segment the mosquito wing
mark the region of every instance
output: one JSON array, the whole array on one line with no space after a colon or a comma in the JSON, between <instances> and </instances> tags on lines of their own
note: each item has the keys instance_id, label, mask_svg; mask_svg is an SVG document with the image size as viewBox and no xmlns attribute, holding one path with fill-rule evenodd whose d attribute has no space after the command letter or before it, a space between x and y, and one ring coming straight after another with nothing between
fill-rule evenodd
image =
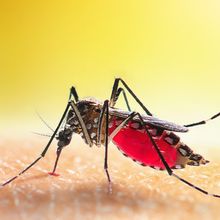
<instances>
[{"instance_id":1,"label":"mosquito wing","mask_svg":"<svg viewBox=\"0 0 220 220\"><path fill-rule=\"evenodd\" d=\"M166 130L177 132L187 132L188 130L189 129L185 127L174 123L159 119L152 116L149 116L141 114L142 117L145 123L150 124L155 126L160 127ZM126 119L131 113L132 112L122 110L120 109L113 108L109 108L109 113L110 115ZM137 116L132 120L140 121L139 117Z\"/></svg>"}]
</instances>

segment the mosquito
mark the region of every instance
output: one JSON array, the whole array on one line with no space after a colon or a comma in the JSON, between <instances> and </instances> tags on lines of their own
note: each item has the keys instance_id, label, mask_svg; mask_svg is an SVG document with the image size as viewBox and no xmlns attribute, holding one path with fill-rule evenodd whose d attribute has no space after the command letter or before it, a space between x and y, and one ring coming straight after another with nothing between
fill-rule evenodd
<instances>
[{"instance_id":1,"label":"mosquito","mask_svg":"<svg viewBox=\"0 0 220 220\"><path fill-rule=\"evenodd\" d=\"M108 146L111 141L121 151L123 155L130 158L134 161L143 166L148 166L157 170L163 170L167 171L168 175L175 177L180 181L204 194L214 197L220 198L220 195L210 193L175 174L173 170L185 168L186 165L196 166L203 165L209 162L200 155L195 153L187 145L180 141L180 138L173 132L187 132L189 127L198 126L203 124L220 116L220 112L216 114L207 120L203 120L195 123L184 125L180 125L156 118L152 114L145 106L125 82L122 78L116 78L113 85L110 99L103 102L90 98L80 100L75 87L71 87L67 105L57 126L40 156L18 174L0 185L5 186L16 179L28 170L45 156L53 140L57 139L56 159L52 171L48 173L57 177L56 169L62 151L64 147L70 144L73 133L78 133L91 148L94 145L99 146L103 145L105 148L104 165L104 169L107 177L109 190L112 191L112 183L108 168ZM146 114L141 114L138 112L132 111L127 98L126 91L130 94L143 110ZM128 110L122 110L115 107L118 97L122 94ZM63 128L60 127L64 124Z\"/></svg>"}]
</instances>

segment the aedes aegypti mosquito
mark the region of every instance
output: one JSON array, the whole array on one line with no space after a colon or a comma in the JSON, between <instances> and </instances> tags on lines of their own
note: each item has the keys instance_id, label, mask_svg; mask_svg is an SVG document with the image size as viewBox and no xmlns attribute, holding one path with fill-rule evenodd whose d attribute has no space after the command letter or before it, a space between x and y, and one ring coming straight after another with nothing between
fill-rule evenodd
<instances>
[{"instance_id":1,"label":"aedes aegypti mosquito","mask_svg":"<svg viewBox=\"0 0 220 220\"><path fill-rule=\"evenodd\" d=\"M53 170L49 174L56 176L56 168L62 149L70 143L72 138L72 133L79 133L85 141L91 148L94 143L96 146L105 145L104 169L106 173L110 191L111 189L111 179L108 170L108 145L111 140L123 154L139 164L143 166L147 166L159 170L166 170L169 175L174 177L191 187L207 195L220 198L220 195L209 193L175 174L173 170L183 168L187 165L198 166L209 162L200 155L195 153L186 145L180 141L180 138L173 132L187 132L189 127L201 125L220 116L220 112L216 114L207 120L181 126L170 122L153 117L151 113L129 87L121 78L116 78L114 82L110 99L103 102L93 99L84 99L80 100L74 87L71 88L68 102L60 121L46 146L39 157L17 175L0 185L3 187L17 178L44 157L54 138L58 139L57 155ZM146 114L141 114L131 110L126 94L127 91L142 108ZM127 111L122 110L114 107L120 95L122 93L127 106ZM120 81L124 88L118 86ZM63 122L64 128L59 130Z\"/></svg>"}]
</instances>

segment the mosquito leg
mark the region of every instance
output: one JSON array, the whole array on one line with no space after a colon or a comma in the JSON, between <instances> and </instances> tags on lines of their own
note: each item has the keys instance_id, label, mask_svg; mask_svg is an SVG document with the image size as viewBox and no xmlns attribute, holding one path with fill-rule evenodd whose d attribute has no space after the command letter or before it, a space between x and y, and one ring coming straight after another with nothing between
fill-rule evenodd
<instances>
[{"instance_id":1,"label":"mosquito leg","mask_svg":"<svg viewBox=\"0 0 220 220\"><path fill-rule=\"evenodd\" d=\"M113 107L114 107L121 93L123 94L123 97L125 101L128 111L132 111L131 110L127 97L126 93L123 88L119 87L121 88L118 88L113 101L112 106Z\"/></svg>"},{"instance_id":2,"label":"mosquito leg","mask_svg":"<svg viewBox=\"0 0 220 220\"><path fill-rule=\"evenodd\" d=\"M106 110L106 102L104 102L103 107L100 114L98 122L97 135L97 146L100 146L101 144L101 135L102 127L104 120L104 114Z\"/></svg>"},{"instance_id":3,"label":"mosquito leg","mask_svg":"<svg viewBox=\"0 0 220 220\"><path fill-rule=\"evenodd\" d=\"M104 170L105 170L108 182L108 192L111 193L112 193L112 184L110 176L108 170L108 152L109 134L109 102L107 99L104 103L103 107L101 111L98 124L97 137L97 145L99 146L101 143L101 133L104 122L105 122L105 129L104 133L105 133L104 137L105 143L105 151L104 166ZM104 116L105 113L105 118Z\"/></svg>"},{"instance_id":4,"label":"mosquito leg","mask_svg":"<svg viewBox=\"0 0 220 220\"><path fill-rule=\"evenodd\" d=\"M55 173L59 159L62 151L63 147L58 147L57 150L56 154L57 154L56 160L54 166L54 167L52 172L49 172L49 174L55 176L59 176L59 174Z\"/></svg>"},{"instance_id":5,"label":"mosquito leg","mask_svg":"<svg viewBox=\"0 0 220 220\"><path fill-rule=\"evenodd\" d=\"M125 92L123 88L120 87L121 88L118 88L119 86L119 81L116 77L112 90L112 92L110 100L110 106L113 107L114 107L122 91L123 96L127 106L128 110L131 111L130 105L129 105L127 97Z\"/></svg>"},{"instance_id":6,"label":"mosquito leg","mask_svg":"<svg viewBox=\"0 0 220 220\"><path fill-rule=\"evenodd\" d=\"M190 124L184 125L186 127L192 127L200 125L205 124L209 121L210 121L220 116L220 112L218 113L206 120L204 120Z\"/></svg>"},{"instance_id":7,"label":"mosquito leg","mask_svg":"<svg viewBox=\"0 0 220 220\"><path fill-rule=\"evenodd\" d=\"M70 105L74 111L77 117L81 127L87 143L88 143L90 147L93 145L92 141L87 129L82 117L74 101L72 101L71 100Z\"/></svg>"},{"instance_id":8,"label":"mosquito leg","mask_svg":"<svg viewBox=\"0 0 220 220\"><path fill-rule=\"evenodd\" d=\"M108 142L109 133L108 128L109 130L109 109L108 102L110 101L106 100L105 102L106 108L106 118L105 122L106 120L105 127L105 151L104 168L107 176L108 182L108 192L111 193L112 193L112 184L110 176L108 170L108 146L109 140Z\"/></svg>"},{"instance_id":9,"label":"mosquito leg","mask_svg":"<svg viewBox=\"0 0 220 220\"><path fill-rule=\"evenodd\" d=\"M119 95L118 92L121 93L118 90L119 82L121 82L127 90L132 96L136 101L142 108L145 112L147 114L151 116L152 116L152 114L143 104L134 93L130 88L124 81L124 80L120 78L116 78L112 89L112 92L110 100L110 106L114 106L117 100ZM186 127L191 127L200 125L205 124L209 121L214 119L220 116L220 112L207 119L208 120L204 120L190 124L184 125ZM125 99L126 101L126 98ZM127 104L127 101L126 102Z\"/></svg>"},{"instance_id":10,"label":"mosquito leg","mask_svg":"<svg viewBox=\"0 0 220 220\"><path fill-rule=\"evenodd\" d=\"M15 176L11 178L5 182L0 185L1 186L3 187L4 186L8 184L16 179L21 175L24 173L34 165L41 159L44 157L51 144L63 121L70 106L70 105L69 101L64 112L55 130L46 146L39 157L35 160L28 166L20 172Z\"/></svg>"},{"instance_id":11,"label":"mosquito leg","mask_svg":"<svg viewBox=\"0 0 220 220\"><path fill-rule=\"evenodd\" d=\"M144 105L138 98L126 83L120 78L116 78L113 85L112 92L110 100L110 106L114 106L115 101L117 101L117 95L119 84L120 81L126 89L135 100L142 108L145 112L146 114L152 116L152 114Z\"/></svg>"},{"instance_id":12,"label":"mosquito leg","mask_svg":"<svg viewBox=\"0 0 220 220\"><path fill-rule=\"evenodd\" d=\"M75 87L72 86L70 89L69 100L70 102L72 95L77 103L79 99L76 89L75 88Z\"/></svg>"}]
</instances>

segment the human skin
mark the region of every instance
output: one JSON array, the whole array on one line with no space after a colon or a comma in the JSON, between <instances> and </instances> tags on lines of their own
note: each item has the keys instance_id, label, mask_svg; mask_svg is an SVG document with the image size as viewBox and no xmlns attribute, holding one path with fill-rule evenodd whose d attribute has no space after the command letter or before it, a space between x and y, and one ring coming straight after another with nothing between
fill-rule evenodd
<instances>
[{"instance_id":1,"label":"human skin","mask_svg":"<svg viewBox=\"0 0 220 220\"><path fill-rule=\"evenodd\" d=\"M59 162L57 171L60 175L58 177L50 176L47 172L52 170L55 157L56 142L53 143L47 155L32 168L13 182L6 186L0 189L0 219L7 219L74 219L190 219L220 219L219 213L220 203L219 199L207 196L185 185L174 178L169 176L163 171L157 171L147 167L143 167L135 163L121 154L114 145L110 144L109 159L109 170L113 183L113 193L109 195L107 180L103 167L104 161L104 147L98 148L96 147L90 148L77 138L76 142L73 138L72 143L67 147L63 151ZM0 181L2 182L15 175L38 156L42 150L47 140L42 137L25 140L5 140L0 143L1 154L0 163ZM213 193L220 193L220 161L215 160L207 165L200 167L187 167L185 170L174 171L194 184L199 186ZM207 159L212 160L211 154Z\"/></svg>"}]
</instances>

